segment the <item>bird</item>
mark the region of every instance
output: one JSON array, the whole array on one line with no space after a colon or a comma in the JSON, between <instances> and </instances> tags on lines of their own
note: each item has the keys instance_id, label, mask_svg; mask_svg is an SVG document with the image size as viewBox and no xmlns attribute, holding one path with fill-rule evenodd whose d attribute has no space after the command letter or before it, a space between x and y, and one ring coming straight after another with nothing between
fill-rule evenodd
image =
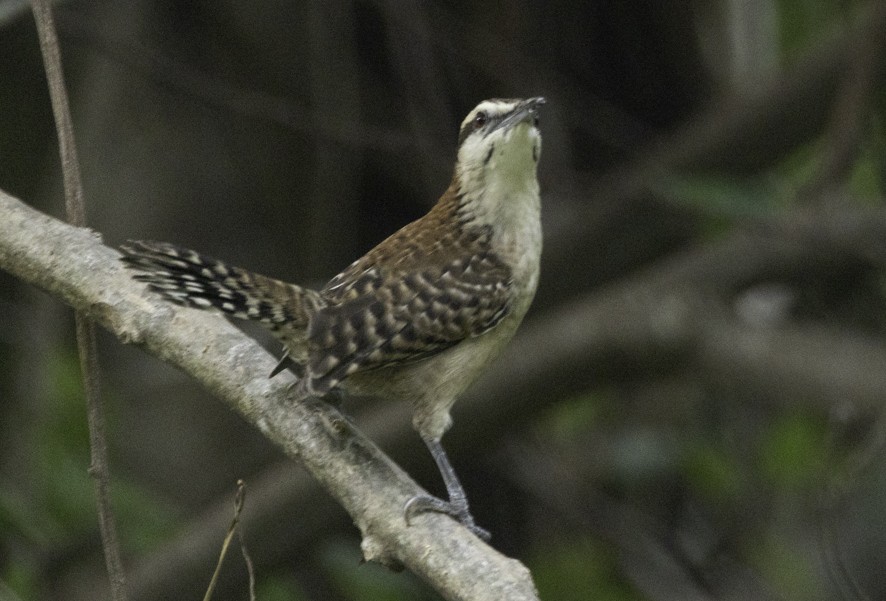
<instances>
[{"instance_id":1,"label":"bird","mask_svg":"<svg viewBox=\"0 0 886 601\"><path fill-rule=\"evenodd\" d=\"M530 306L538 285L542 242L540 190L537 175L541 149L539 110L547 102L542 96L525 99L491 99L480 102L461 122L451 183L427 214L401 228L330 280L320 291L266 277L171 243L140 240L121 244L124 264L155 293L176 304L262 323L284 346L284 355L271 377L288 367L298 379L292 388L296 399L353 394L411 403L412 422L439 469L449 499L423 494L410 498L402 510L408 526L419 515L430 511L449 515L487 542L491 534L474 522L464 490L440 441L452 424L450 411L457 398L481 375L513 336Z\"/></svg>"}]
</instances>

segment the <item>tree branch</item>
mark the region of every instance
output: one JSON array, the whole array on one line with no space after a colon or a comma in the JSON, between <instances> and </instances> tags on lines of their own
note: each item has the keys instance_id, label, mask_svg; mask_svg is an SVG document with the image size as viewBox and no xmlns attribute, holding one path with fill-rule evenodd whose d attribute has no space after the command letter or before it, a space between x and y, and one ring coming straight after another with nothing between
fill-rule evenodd
<instances>
[{"instance_id":1,"label":"tree branch","mask_svg":"<svg viewBox=\"0 0 886 601\"><path fill-rule=\"evenodd\" d=\"M76 337L85 394L91 458L89 472L94 484L99 527L112 596L115 601L127 601L125 572L123 568L115 520L110 498L110 474L99 379L99 363L94 324L79 310L75 312ZM87 223L84 195L67 92L64 80L60 49L49 0L32 0L32 6L46 74L57 132L64 184L66 213L69 223L82 227Z\"/></svg>"},{"instance_id":2,"label":"tree branch","mask_svg":"<svg viewBox=\"0 0 886 601\"><path fill-rule=\"evenodd\" d=\"M267 377L276 362L253 341L219 316L176 308L145 294L143 286L132 280L119 261L119 252L103 245L95 233L54 220L0 191L0 267L41 288L88 315L126 343L133 343L190 374L242 415L289 456L300 461L346 509L363 535L362 548L364 558L393 566L404 565L429 582L448 600L532 600L538 598L528 570L521 564L498 553L446 516L427 514L407 528L402 509L409 498L423 491L373 444L327 403L313 399L293 405L287 387L292 378L287 375L272 380Z\"/></svg>"}]
</instances>

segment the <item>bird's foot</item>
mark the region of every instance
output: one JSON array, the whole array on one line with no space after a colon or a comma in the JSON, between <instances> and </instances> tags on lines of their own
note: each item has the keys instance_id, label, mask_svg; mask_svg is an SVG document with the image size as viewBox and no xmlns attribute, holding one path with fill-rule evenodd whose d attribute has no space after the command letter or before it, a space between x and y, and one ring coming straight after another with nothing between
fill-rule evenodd
<instances>
[{"instance_id":1,"label":"bird's foot","mask_svg":"<svg viewBox=\"0 0 886 601\"><path fill-rule=\"evenodd\" d=\"M430 495L418 495L413 497L405 504L404 511L406 523L410 525L413 517L422 513L431 512L446 514L459 522L484 542L489 542L491 535L488 531L476 525L474 519L469 510L466 499L461 502L446 501Z\"/></svg>"}]
</instances>

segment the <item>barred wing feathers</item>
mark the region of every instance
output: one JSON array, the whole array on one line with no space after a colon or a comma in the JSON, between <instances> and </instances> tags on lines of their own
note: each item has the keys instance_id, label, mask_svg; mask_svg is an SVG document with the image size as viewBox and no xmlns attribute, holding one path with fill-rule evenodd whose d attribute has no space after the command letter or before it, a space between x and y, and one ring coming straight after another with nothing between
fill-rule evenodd
<instances>
[{"instance_id":1,"label":"barred wing feathers","mask_svg":"<svg viewBox=\"0 0 886 601\"><path fill-rule=\"evenodd\" d=\"M351 373L416 361L440 352L466 339L479 336L493 328L509 313L512 290L510 269L489 247L489 230L476 228L473 232L458 231L459 239L423 241L420 235L402 231L394 236L405 236L405 241L391 240L372 251L330 282L321 292L327 303L311 320L308 333L311 361L309 368L311 391L320 394L329 391Z\"/></svg>"}]
</instances>

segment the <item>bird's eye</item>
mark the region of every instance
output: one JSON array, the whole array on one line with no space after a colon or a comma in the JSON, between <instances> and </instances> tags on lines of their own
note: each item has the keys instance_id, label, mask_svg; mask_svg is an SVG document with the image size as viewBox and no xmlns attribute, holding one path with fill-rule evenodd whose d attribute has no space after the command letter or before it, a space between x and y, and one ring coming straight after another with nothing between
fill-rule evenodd
<instances>
[{"instance_id":1,"label":"bird's eye","mask_svg":"<svg viewBox=\"0 0 886 601\"><path fill-rule=\"evenodd\" d=\"M473 124L475 129L479 129L484 126L487 122L488 118L485 112L480 112L474 117Z\"/></svg>"}]
</instances>

